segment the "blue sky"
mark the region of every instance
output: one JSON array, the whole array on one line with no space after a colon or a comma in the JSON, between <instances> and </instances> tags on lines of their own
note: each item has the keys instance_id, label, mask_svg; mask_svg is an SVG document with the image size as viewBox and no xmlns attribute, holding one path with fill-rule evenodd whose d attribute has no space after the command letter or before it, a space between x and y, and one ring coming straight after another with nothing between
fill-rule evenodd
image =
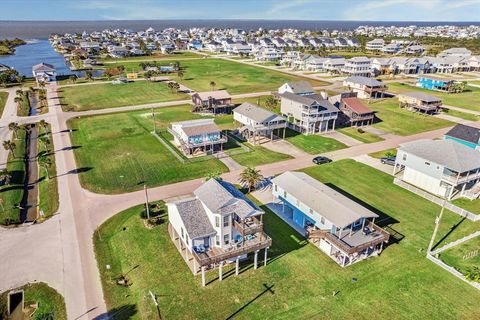
<instances>
[{"instance_id":1,"label":"blue sky","mask_svg":"<svg viewBox=\"0 0 480 320\"><path fill-rule=\"evenodd\" d=\"M323 20L416 21L480 21L480 0L173 0L21 0L1 0L0 20L109 20L132 19L278 19Z\"/></svg>"}]
</instances>

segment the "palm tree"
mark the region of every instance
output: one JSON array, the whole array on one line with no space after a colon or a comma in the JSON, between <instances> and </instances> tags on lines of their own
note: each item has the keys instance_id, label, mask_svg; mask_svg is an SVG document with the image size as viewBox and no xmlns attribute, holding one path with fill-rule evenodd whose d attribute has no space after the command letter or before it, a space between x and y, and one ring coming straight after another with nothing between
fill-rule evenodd
<instances>
[{"instance_id":1,"label":"palm tree","mask_svg":"<svg viewBox=\"0 0 480 320\"><path fill-rule=\"evenodd\" d=\"M265 106L269 109L273 109L275 108L277 104L277 100L272 96L268 96L265 101Z\"/></svg>"},{"instance_id":2,"label":"palm tree","mask_svg":"<svg viewBox=\"0 0 480 320\"><path fill-rule=\"evenodd\" d=\"M52 166L52 162L50 158L46 156L42 156L38 158L38 162L39 166L40 166L45 169L47 180L51 179L50 178L48 169Z\"/></svg>"},{"instance_id":3,"label":"palm tree","mask_svg":"<svg viewBox=\"0 0 480 320\"><path fill-rule=\"evenodd\" d=\"M207 173L205 177L205 181L207 181L211 179L222 180L221 176L221 172L216 171L212 171L212 172Z\"/></svg>"},{"instance_id":4,"label":"palm tree","mask_svg":"<svg viewBox=\"0 0 480 320\"><path fill-rule=\"evenodd\" d=\"M16 103L18 109L20 107L20 103L21 103L23 99L21 97L17 96L14 98L14 102Z\"/></svg>"},{"instance_id":5,"label":"palm tree","mask_svg":"<svg viewBox=\"0 0 480 320\"><path fill-rule=\"evenodd\" d=\"M179 84L175 82L174 84L173 82L173 89L176 91L177 95L180 88L180 85Z\"/></svg>"},{"instance_id":6,"label":"palm tree","mask_svg":"<svg viewBox=\"0 0 480 320\"><path fill-rule=\"evenodd\" d=\"M210 85L212 89L213 92L215 89L216 84L213 80L212 82L211 80Z\"/></svg>"},{"instance_id":7,"label":"palm tree","mask_svg":"<svg viewBox=\"0 0 480 320\"><path fill-rule=\"evenodd\" d=\"M20 128L18 124L14 122L10 123L9 122L8 128L10 131L14 131L13 132L16 140L18 137L18 131Z\"/></svg>"},{"instance_id":8,"label":"palm tree","mask_svg":"<svg viewBox=\"0 0 480 320\"><path fill-rule=\"evenodd\" d=\"M71 75L69 78L69 80L73 83L75 83L77 80L77 76L75 75Z\"/></svg>"},{"instance_id":9,"label":"palm tree","mask_svg":"<svg viewBox=\"0 0 480 320\"><path fill-rule=\"evenodd\" d=\"M180 71L177 72L177 74L178 78L183 79L184 75L184 72L180 70Z\"/></svg>"},{"instance_id":10,"label":"palm tree","mask_svg":"<svg viewBox=\"0 0 480 320\"><path fill-rule=\"evenodd\" d=\"M0 171L0 181L3 181L5 185L6 185L10 184L12 176L11 175L9 171L5 168L1 170Z\"/></svg>"},{"instance_id":11,"label":"palm tree","mask_svg":"<svg viewBox=\"0 0 480 320\"><path fill-rule=\"evenodd\" d=\"M16 95L18 96L22 96L23 94L23 90L19 89L17 90L16 91Z\"/></svg>"},{"instance_id":12,"label":"palm tree","mask_svg":"<svg viewBox=\"0 0 480 320\"><path fill-rule=\"evenodd\" d=\"M260 171L253 167L248 167L244 169L240 175L240 182L244 187L248 187L248 192L251 192L257 185L259 183L264 179L263 175L261 175Z\"/></svg>"},{"instance_id":13,"label":"palm tree","mask_svg":"<svg viewBox=\"0 0 480 320\"><path fill-rule=\"evenodd\" d=\"M13 142L9 140L3 142L3 148L4 146L5 150L9 150L12 154L15 159L15 154L14 152L16 148L16 144Z\"/></svg>"},{"instance_id":14,"label":"palm tree","mask_svg":"<svg viewBox=\"0 0 480 320\"><path fill-rule=\"evenodd\" d=\"M46 138L40 138L39 141L43 144L45 149L48 154L49 151L49 147L51 143L50 139Z\"/></svg>"}]
</instances>

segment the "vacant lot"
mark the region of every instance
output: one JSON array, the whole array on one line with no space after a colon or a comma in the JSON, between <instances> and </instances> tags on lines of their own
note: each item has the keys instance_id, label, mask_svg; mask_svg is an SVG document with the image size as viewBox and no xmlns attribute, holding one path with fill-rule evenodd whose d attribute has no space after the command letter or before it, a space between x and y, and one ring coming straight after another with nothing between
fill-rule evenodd
<instances>
[{"instance_id":1,"label":"vacant lot","mask_svg":"<svg viewBox=\"0 0 480 320\"><path fill-rule=\"evenodd\" d=\"M0 92L0 118L3 113L3 111L5 107L8 96L8 92Z\"/></svg>"},{"instance_id":2,"label":"vacant lot","mask_svg":"<svg viewBox=\"0 0 480 320\"><path fill-rule=\"evenodd\" d=\"M465 92L459 93L450 93L452 94L432 90L428 90L407 84L399 83L388 83L388 91L395 93L402 93L412 91L417 91L436 96L442 99L444 104L476 111L480 111L480 88L471 86L467 86Z\"/></svg>"},{"instance_id":3,"label":"vacant lot","mask_svg":"<svg viewBox=\"0 0 480 320\"><path fill-rule=\"evenodd\" d=\"M62 109L65 111L80 111L96 109L110 108L122 106L137 105L163 102L168 101L189 99L189 96L185 94L172 92L164 82L137 81L124 84L113 84L109 83L97 84L81 85L70 87L66 87L59 89L59 96L61 97Z\"/></svg>"},{"instance_id":4,"label":"vacant lot","mask_svg":"<svg viewBox=\"0 0 480 320\"><path fill-rule=\"evenodd\" d=\"M304 135L290 129L287 129L286 134L286 140L294 145L298 148L308 153L313 154L318 154L336 150L346 148L346 145L334 139L319 135Z\"/></svg>"},{"instance_id":5,"label":"vacant lot","mask_svg":"<svg viewBox=\"0 0 480 320\"><path fill-rule=\"evenodd\" d=\"M369 106L376 114L377 122L372 125L377 128L393 134L404 136L437 129L455 125L453 122L448 121L430 116L422 115L399 107L397 98L391 98L377 101L373 101Z\"/></svg>"},{"instance_id":6,"label":"vacant lot","mask_svg":"<svg viewBox=\"0 0 480 320\"><path fill-rule=\"evenodd\" d=\"M174 60L172 61L178 60L196 58L202 58L203 56L191 51L184 51L180 52L176 52L171 54L163 54L160 52L155 52L149 56L139 56L120 58L115 58L109 57L103 58L98 60L98 62L111 64L112 63L118 63L120 64L125 61L139 61L137 62L146 61L150 61L155 62L153 61Z\"/></svg>"},{"instance_id":7,"label":"vacant lot","mask_svg":"<svg viewBox=\"0 0 480 320\"><path fill-rule=\"evenodd\" d=\"M65 320L67 319L65 303L63 297L55 290L44 283L36 283L32 284L28 284L20 288L15 289L23 289L25 296L25 307L36 303L38 304L38 308L30 319L37 320L50 319L61 320ZM7 293L0 294L0 316L3 316L7 311Z\"/></svg>"},{"instance_id":8,"label":"vacant lot","mask_svg":"<svg viewBox=\"0 0 480 320\"><path fill-rule=\"evenodd\" d=\"M122 318L147 319L156 317L157 311L146 293L149 289L158 297L162 316L168 319L226 319L233 314L238 319L414 319L474 319L480 317L480 311L474 307L480 297L479 292L435 265L424 257L434 225L434 220L440 208L393 184L392 177L369 167L350 160L346 160L305 170L310 174L346 192L382 215L380 224L389 226L398 233L381 255L343 269L318 249L304 240L281 220L269 211L264 218L265 230L273 239L269 264L256 270L244 265L241 274L237 277L228 272L232 268L223 268L228 275L223 282L217 281L218 272L207 272L207 287L201 288L200 277L192 275L168 236L166 222L153 229L146 229L140 218L143 208L138 206L117 214L101 226L94 238L97 259L101 274L106 302L109 310L125 310ZM446 212L438 237L450 242L479 226L464 220L451 234L450 229L461 220L459 216ZM123 274L133 283L130 287L117 286L113 280ZM272 286L273 294L265 291L265 285ZM160 204L159 210L165 214L165 208ZM106 264L112 265L110 270L105 269ZM223 299L212 299L212 294ZM332 297L333 290L339 293Z\"/></svg>"},{"instance_id":9,"label":"vacant lot","mask_svg":"<svg viewBox=\"0 0 480 320\"><path fill-rule=\"evenodd\" d=\"M350 128L342 128L338 130L340 132L357 140L366 143L378 142L384 140L384 139L374 134L367 132L366 132L361 129L353 127L348 127Z\"/></svg>"}]
</instances>

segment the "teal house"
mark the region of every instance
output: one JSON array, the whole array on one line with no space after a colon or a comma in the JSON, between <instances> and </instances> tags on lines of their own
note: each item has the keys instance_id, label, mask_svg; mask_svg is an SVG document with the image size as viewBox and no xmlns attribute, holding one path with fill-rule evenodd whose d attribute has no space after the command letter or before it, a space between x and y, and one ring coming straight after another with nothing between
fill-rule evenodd
<instances>
[{"instance_id":1,"label":"teal house","mask_svg":"<svg viewBox=\"0 0 480 320\"><path fill-rule=\"evenodd\" d=\"M452 140L468 147L476 150L480 149L480 129L478 128L462 124L458 124L454 127L444 135L444 140Z\"/></svg>"}]
</instances>

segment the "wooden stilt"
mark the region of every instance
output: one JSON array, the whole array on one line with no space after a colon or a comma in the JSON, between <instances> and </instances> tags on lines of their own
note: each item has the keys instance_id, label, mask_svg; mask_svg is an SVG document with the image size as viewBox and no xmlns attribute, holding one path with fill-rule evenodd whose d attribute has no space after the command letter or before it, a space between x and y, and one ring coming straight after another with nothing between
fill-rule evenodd
<instances>
[{"instance_id":1,"label":"wooden stilt","mask_svg":"<svg viewBox=\"0 0 480 320\"><path fill-rule=\"evenodd\" d=\"M236 260L236 265L235 274L238 275L239 275L239 257L237 257Z\"/></svg>"},{"instance_id":2,"label":"wooden stilt","mask_svg":"<svg viewBox=\"0 0 480 320\"><path fill-rule=\"evenodd\" d=\"M258 267L258 250L256 250L254 254L254 269L256 270Z\"/></svg>"},{"instance_id":3,"label":"wooden stilt","mask_svg":"<svg viewBox=\"0 0 480 320\"><path fill-rule=\"evenodd\" d=\"M202 285L202 287L205 287L206 283L205 282L205 266L202 266L201 269Z\"/></svg>"},{"instance_id":4,"label":"wooden stilt","mask_svg":"<svg viewBox=\"0 0 480 320\"><path fill-rule=\"evenodd\" d=\"M219 281L222 281L223 279L223 262L222 260L219 264Z\"/></svg>"},{"instance_id":5,"label":"wooden stilt","mask_svg":"<svg viewBox=\"0 0 480 320\"><path fill-rule=\"evenodd\" d=\"M267 260L268 256L267 257L268 253L268 248L269 247L265 248L264 255L264 266L268 265L267 264Z\"/></svg>"}]
</instances>

